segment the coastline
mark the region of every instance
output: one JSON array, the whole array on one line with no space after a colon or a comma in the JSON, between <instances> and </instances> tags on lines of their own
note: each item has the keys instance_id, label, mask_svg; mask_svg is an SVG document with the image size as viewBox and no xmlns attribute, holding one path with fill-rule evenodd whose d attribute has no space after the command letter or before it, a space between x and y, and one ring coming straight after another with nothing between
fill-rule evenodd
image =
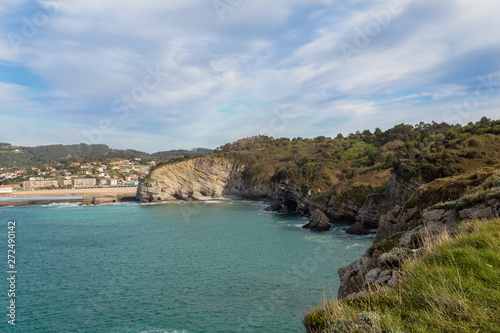
<instances>
[{"instance_id":1,"label":"coastline","mask_svg":"<svg viewBox=\"0 0 500 333\"><path fill-rule=\"evenodd\" d=\"M0 208L5 207L17 207L22 206L41 205L45 205L63 203L81 203L83 199L74 199L68 198L70 199L65 199L43 200L35 200L13 201L6 201L0 202Z\"/></svg>"},{"instance_id":2,"label":"coastline","mask_svg":"<svg viewBox=\"0 0 500 333\"><path fill-rule=\"evenodd\" d=\"M125 188L102 188L80 189L64 189L48 190L26 191L18 191L7 193L0 194L0 199L5 198L11 198L40 197L62 197L66 196L70 197L92 195L102 195L117 194L125 196L135 196L137 189L136 187L127 187Z\"/></svg>"},{"instance_id":3,"label":"coastline","mask_svg":"<svg viewBox=\"0 0 500 333\"><path fill-rule=\"evenodd\" d=\"M49 190L27 191L18 191L10 193L0 194L0 207L11 207L35 205L43 205L59 203L80 203L81 205L110 203L128 201L135 201L137 187L129 187L125 188L102 188L80 189L67 189Z\"/></svg>"}]
</instances>

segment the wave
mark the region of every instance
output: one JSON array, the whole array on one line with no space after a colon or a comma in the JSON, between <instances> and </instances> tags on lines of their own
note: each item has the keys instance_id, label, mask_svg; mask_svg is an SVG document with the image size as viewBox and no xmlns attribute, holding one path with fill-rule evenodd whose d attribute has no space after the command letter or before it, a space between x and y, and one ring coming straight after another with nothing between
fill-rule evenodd
<instances>
[{"instance_id":1,"label":"wave","mask_svg":"<svg viewBox=\"0 0 500 333\"><path fill-rule=\"evenodd\" d=\"M52 203L50 204L40 206L42 207L46 207L55 209L68 208L80 207L80 204L78 203Z\"/></svg>"}]
</instances>

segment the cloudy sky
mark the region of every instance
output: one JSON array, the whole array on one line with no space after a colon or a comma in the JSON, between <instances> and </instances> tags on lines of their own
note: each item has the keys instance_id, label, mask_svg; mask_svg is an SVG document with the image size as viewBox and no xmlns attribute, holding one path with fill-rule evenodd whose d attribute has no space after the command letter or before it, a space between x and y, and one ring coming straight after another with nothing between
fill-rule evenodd
<instances>
[{"instance_id":1,"label":"cloudy sky","mask_svg":"<svg viewBox=\"0 0 500 333\"><path fill-rule=\"evenodd\" d=\"M20 145L71 143L104 143L116 148L131 148L151 152L171 149L201 147L213 148L243 137L262 134L278 137L303 137L330 136L379 127L385 129L402 122L413 124L432 121L465 124L485 116L498 119L500 112L500 0L344 0L145 0L141 1L125 0L1 0L0 5L0 141Z\"/></svg>"}]
</instances>

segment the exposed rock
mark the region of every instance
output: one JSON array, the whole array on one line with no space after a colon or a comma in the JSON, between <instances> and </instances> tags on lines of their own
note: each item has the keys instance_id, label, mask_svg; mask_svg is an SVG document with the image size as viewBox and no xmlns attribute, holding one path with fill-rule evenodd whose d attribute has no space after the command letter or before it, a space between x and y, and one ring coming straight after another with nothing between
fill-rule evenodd
<instances>
[{"instance_id":1,"label":"exposed rock","mask_svg":"<svg viewBox=\"0 0 500 333\"><path fill-rule=\"evenodd\" d=\"M325 231L330 229L331 225L329 220L327 216L320 210L315 210L311 215L311 217L309 223L302 227L304 228L316 230L321 231Z\"/></svg>"},{"instance_id":2,"label":"exposed rock","mask_svg":"<svg viewBox=\"0 0 500 333\"><path fill-rule=\"evenodd\" d=\"M383 240L388 238L397 233L412 228L412 221L416 220L416 217L419 211L418 206L411 209L402 211L401 207L397 206L394 209L388 212L380 218L379 225L375 239L373 243L377 243Z\"/></svg>"},{"instance_id":3,"label":"exposed rock","mask_svg":"<svg viewBox=\"0 0 500 333\"><path fill-rule=\"evenodd\" d=\"M374 284L373 285L385 284L386 283L391 279L393 275L391 270L385 270L380 273L376 281L372 283Z\"/></svg>"},{"instance_id":4,"label":"exposed rock","mask_svg":"<svg viewBox=\"0 0 500 333\"><path fill-rule=\"evenodd\" d=\"M341 282L338 295L339 298L357 296L366 286L385 283L394 287L397 283L397 271L393 269L391 277L385 270L381 272L376 269L377 265L381 267L391 266L397 269L405 259L397 256L398 252L402 254L408 253L411 257L411 251L415 252L423 245L422 241L427 235L440 233L454 230L460 221L467 219L476 218L486 219L496 217L497 211L492 206L500 202L500 198L493 198L484 203L477 203L471 207L459 209L455 208L443 209L435 209L431 206L423 209L417 206L410 208L395 207L380 218L379 226L374 243L379 243L399 233L395 249L384 255L377 249L373 253L369 250L358 260L338 271ZM394 260L389 256L394 253Z\"/></svg>"},{"instance_id":5,"label":"exposed rock","mask_svg":"<svg viewBox=\"0 0 500 333\"><path fill-rule=\"evenodd\" d=\"M263 199L272 196L271 186L265 185L248 186L242 178L242 173L245 167L233 161L229 161L222 158L207 158L203 157L166 165L159 168L150 173L148 180L140 183L137 193L137 199L143 202L156 202L180 200L202 200L232 198L236 197L254 199Z\"/></svg>"},{"instance_id":6,"label":"exposed rock","mask_svg":"<svg viewBox=\"0 0 500 333\"><path fill-rule=\"evenodd\" d=\"M257 200L271 200L271 205L265 209L287 214L293 212L304 215L310 214L315 211L322 211L326 217L322 216L321 226L315 227L316 222L312 221L312 229L326 230L330 227L330 223L347 224L356 224L348 230L349 233L366 234L372 229L376 229L381 215L384 214L396 204L402 204L417 186L417 182L407 181L394 174L390 179L387 187L381 192L369 194L364 203L356 202L345 198L339 199L334 195L330 196L328 202L316 203L311 200L316 193L312 191L305 193L300 186L288 181L270 184L248 184L243 177L245 166L223 158L207 157L202 157L166 165L158 168L151 173L148 178L140 184L137 193L137 199L143 202L158 202L178 200L208 200L230 198L243 198Z\"/></svg>"},{"instance_id":7,"label":"exposed rock","mask_svg":"<svg viewBox=\"0 0 500 333\"><path fill-rule=\"evenodd\" d=\"M439 221L443 216L445 212L445 210L436 210L428 212L424 215L424 219L428 220L429 221Z\"/></svg>"},{"instance_id":8,"label":"exposed rock","mask_svg":"<svg viewBox=\"0 0 500 333\"><path fill-rule=\"evenodd\" d=\"M304 194L298 185L290 182L283 182L274 185L273 203L269 208L274 211L281 213L288 214L286 213L296 212L303 215L307 214L310 210L309 206L310 202L310 195Z\"/></svg>"},{"instance_id":9,"label":"exposed rock","mask_svg":"<svg viewBox=\"0 0 500 333\"><path fill-rule=\"evenodd\" d=\"M495 208L499 206L500 206L500 201L496 199L492 199L488 201L488 205Z\"/></svg>"},{"instance_id":10,"label":"exposed rock","mask_svg":"<svg viewBox=\"0 0 500 333\"><path fill-rule=\"evenodd\" d=\"M130 197L121 195L111 194L97 194L95 195L85 195L82 202L81 201L80 205L95 205L108 204L122 202L136 201L135 197Z\"/></svg>"},{"instance_id":11,"label":"exposed rock","mask_svg":"<svg viewBox=\"0 0 500 333\"><path fill-rule=\"evenodd\" d=\"M493 213L493 209L490 207L486 207L486 205L479 205L481 206L477 206L459 211L458 213L461 219L469 219L474 218L485 219L489 217Z\"/></svg>"},{"instance_id":12,"label":"exposed rock","mask_svg":"<svg viewBox=\"0 0 500 333\"><path fill-rule=\"evenodd\" d=\"M348 225L355 223L357 214L360 208L360 207L348 200L339 204L337 199L334 195L327 204L327 208L325 214L335 223L341 224Z\"/></svg>"},{"instance_id":13,"label":"exposed rock","mask_svg":"<svg viewBox=\"0 0 500 333\"><path fill-rule=\"evenodd\" d=\"M381 272L381 269L377 267L369 271L365 276L365 285L373 285L376 280L378 279Z\"/></svg>"},{"instance_id":14,"label":"exposed rock","mask_svg":"<svg viewBox=\"0 0 500 333\"><path fill-rule=\"evenodd\" d=\"M343 298L349 295L360 292L363 288L365 283L364 279L367 272L377 267L378 261L378 257L380 256L380 252L376 249L372 254L368 251L359 259L349 265L338 270L338 274L340 278L341 283L338 292L338 298Z\"/></svg>"},{"instance_id":15,"label":"exposed rock","mask_svg":"<svg viewBox=\"0 0 500 333\"><path fill-rule=\"evenodd\" d=\"M369 234L369 229L366 229L362 222L356 222L356 223L346 229L346 233L351 234L365 235Z\"/></svg>"},{"instance_id":16,"label":"exposed rock","mask_svg":"<svg viewBox=\"0 0 500 333\"><path fill-rule=\"evenodd\" d=\"M395 287L397 285L398 281L397 277L398 277L397 271L393 271L392 273L392 277L387 281L387 285L391 287Z\"/></svg>"}]
</instances>

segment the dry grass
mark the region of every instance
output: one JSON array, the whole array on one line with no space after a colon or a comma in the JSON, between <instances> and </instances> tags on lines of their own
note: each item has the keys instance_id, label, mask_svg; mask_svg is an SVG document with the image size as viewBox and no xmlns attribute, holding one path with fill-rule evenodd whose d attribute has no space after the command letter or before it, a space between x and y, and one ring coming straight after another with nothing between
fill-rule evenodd
<instances>
[{"instance_id":1,"label":"dry grass","mask_svg":"<svg viewBox=\"0 0 500 333\"><path fill-rule=\"evenodd\" d=\"M464 223L455 234L444 233L427 238L421 255L416 259L407 261L400 273L400 284L395 288L381 287L368 291L366 295L355 299L336 301L327 301L321 306L304 316L303 321L309 332L353 332L359 324L359 313L372 313L377 322L372 331L377 332L449 332L500 332L500 256L500 218L484 222L476 221Z\"/></svg>"}]
</instances>

